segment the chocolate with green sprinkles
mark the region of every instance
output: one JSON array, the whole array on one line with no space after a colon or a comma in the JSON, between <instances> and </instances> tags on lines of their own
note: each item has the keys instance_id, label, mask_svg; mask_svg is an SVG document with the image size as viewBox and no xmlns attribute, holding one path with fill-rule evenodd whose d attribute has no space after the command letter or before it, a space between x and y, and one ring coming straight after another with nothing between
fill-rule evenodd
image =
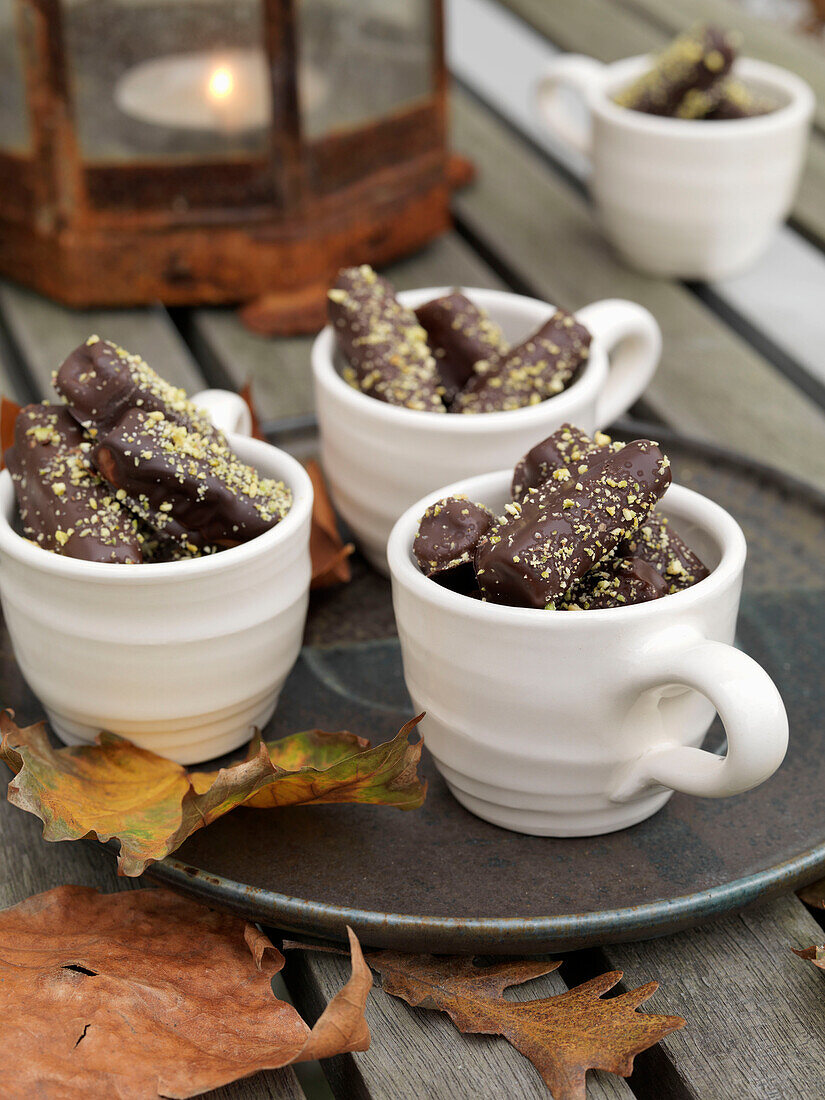
<instances>
[{"instance_id":1,"label":"chocolate with green sprinkles","mask_svg":"<svg viewBox=\"0 0 825 1100\"><path fill-rule=\"evenodd\" d=\"M443 401L448 406L473 375L475 363L503 353L507 350L507 344L499 326L462 293L456 290L447 295L424 304L415 311L417 319L426 332L429 345L434 356L443 389Z\"/></svg>"},{"instance_id":2,"label":"chocolate with green sprinkles","mask_svg":"<svg viewBox=\"0 0 825 1100\"><path fill-rule=\"evenodd\" d=\"M453 402L451 412L473 414L515 409L539 403L561 392L574 381L588 357L592 335L565 310L557 310L551 318L535 333L503 354L475 364L475 373Z\"/></svg>"},{"instance_id":3,"label":"chocolate with green sprinkles","mask_svg":"<svg viewBox=\"0 0 825 1100\"><path fill-rule=\"evenodd\" d=\"M465 495L444 498L430 506L422 516L413 545L413 552L423 574L454 590L468 593L477 588L472 562L476 547L480 539L496 521L494 514L482 505L471 502Z\"/></svg>"},{"instance_id":4,"label":"chocolate with green sprinkles","mask_svg":"<svg viewBox=\"0 0 825 1100\"><path fill-rule=\"evenodd\" d=\"M190 551L210 552L244 543L272 528L285 516L291 504L291 492L282 482L263 478L219 442L165 418L161 412L131 409L99 440L91 455L98 472L121 494L131 509L154 528L162 539L171 540Z\"/></svg>"},{"instance_id":5,"label":"chocolate with green sprinkles","mask_svg":"<svg viewBox=\"0 0 825 1100\"><path fill-rule=\"evenodd\" d=\"M713 103L703 117L707 120L714 121L734 120L761 116L769 113L776 108L766 97L755 94L743 83L730 76L713 87Z\"/></svg>"},{"instance_id":6,"label":"chocolate with green sprinkles","mask_svg":"<svg viewBox=\"0 0 825 1100\"><path fill-rule=\"evenodd\" d=\"M92 335L65 359L54 378L55 388L67 404L71 413L92 437L102 435L115 425L128 408L138 408L146 412L159 411L169 420L226 445L223 435L213 426L207 414L188 399L184 391L166 382L138 355L131 354L114 343Z\"/></svg>"},{"instance_id":7,"label":"chocolate with green sprinkles","mask_svg":"<svg viewBox=\"0 0 825 1100\"><path fill-rule=\"evenodd\" d=\"M664 578L669 595L687 588L709 575L709 570L673 529L668 519L654 509L637 531L620 545L618 553L623 556L643 559Z\"/></svg>"},{"instance_id":8,"label":"chocolate with green sprinkles","mask_svg":"<svg viewBox=\"0 0 825 1100\"><path fill-rule=\"evenodd\" d=\"M729 73L736 55L737 42L734 36L716 26L706 25L679 36L658 55L652 68L615 96L614 100L618 105L637 111L661 116L702 117L714 104L703 94Z\"/></svg>"},{"instance_id":9,"label":"chocolate with green sprinkles","mask_svg":"<svg viewBox=\"0 0 825 1100\"><path fill-rule=\"evenodd\" d=\"M476 575L483 597L490 602L514 606L548 608L580 578L614 552L618 544L636 531L671 482L670 463L654 442L639 439L610 454L595 477L555 487L551 482L532 492L482 538L475 554Z\"/></svg>"},{"instance_id":10,"label":"chocolate with green sprinkles","mask_svg":"<svg viewBox=\"0 0 825 1100\"><path fill-rule=\"evenodd\" d=\"M141 563L143 538L137 520L124 506L115 491L95 473L88 460L89 445L77 423L65 408L43 404L33 404L21 409L15 421L14 444L6 453L5 460L13 481L24 535L42 548L65 556L92 562L115 563Z\"/></svg>"},{"instance_id":11,"label":"chocolate with green sprinkles","mask_svg":"<svg viewBox=\"0 0 825 1100\"><path fill-rule=\"evenodd\" d=\"M397 300L390 284L366 265L342 270L328 293L328 316L338 344L346 360L343 376L348 383L365 394L390 404L425 411L444 413L438 370L424 331L412 310L404 306Z\"/></svg>"},{"instance_id":12,"label":"chocolate with green sprinkles","mask_svg":"<svg viewBox=\"0 0 825 1100\"><path fill-rule=\"evenodd\" d=\"M651 601L660 598L668 593L668 584L654 567L642 558L614 556L586 574L555 604L557 610L593 610L630 605Z\"/></svg>"},{"instance_id":13,"label":"chocolate with green sprinkles","mask_svg":"<svg viewBox=\"0 0 825 1100\"><path fill-rule=\"evenodd\" d=\"M621 448L622 443L613 443L610 437L601 432L596 432L592 438L580 429L566 422L548 437L533 447L515 466L511 489L513 498L517 502L523 501L531 488L538 488L549 479L557 483L579 480L583 476L598 469L601 462Z\"/></svg>"}]
</instances>

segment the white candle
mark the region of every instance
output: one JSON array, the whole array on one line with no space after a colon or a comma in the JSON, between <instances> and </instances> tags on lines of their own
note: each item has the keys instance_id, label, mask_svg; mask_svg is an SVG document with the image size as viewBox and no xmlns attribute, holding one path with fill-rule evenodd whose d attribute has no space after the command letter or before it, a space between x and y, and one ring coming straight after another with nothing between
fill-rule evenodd
<instances>
[{"instance_id":1,"label":"white candle","mask_svg":"<svg viewBox=\"0 0 825 1100\"><path fill-rule=\"evenodd\" d=\"M162 126L233 133L259 128L268 124L271 118L271 103L266 58L262 50L238 49L218 52L205 52L170 55L141 63L124 74L115 87L115 103L125 113L140 120Z\"/></svg>"}]
</instances>

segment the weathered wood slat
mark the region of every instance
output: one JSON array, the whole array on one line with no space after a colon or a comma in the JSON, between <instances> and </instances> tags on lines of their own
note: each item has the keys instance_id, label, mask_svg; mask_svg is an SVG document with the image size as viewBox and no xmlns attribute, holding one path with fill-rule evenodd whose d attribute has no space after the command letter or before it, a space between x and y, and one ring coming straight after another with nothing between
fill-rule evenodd
<instances>
[{"instance_id":1,"label":"weathered wood slat","mask_svg":"<svg viewBox=\"0 0 825 1100\"><path fill-rule=\"evenodd\" d=\"M665 333L662 365L644 400L667 423L705 439L726 443L746 454L817 482L825 478L825 415L686 289L671 282L653 279L628 270L615 258L596 227L584 198L547 171L544 161L478 103L459 91L453 98L453 136L458 149L474 157L480 169L478 183L455 196L454 207L461 224L497 258L507 272L538 296L574 309L596 298L624 296L642 303L653 312Z\"/></svg>"},{"instance_id":2,"label":"weathered wood slat","mask_svg":"<svg viewBox=\"0 0 825 1100\"><path fill-rule=\"evenodd\" d=\"M199 309L192 312L189 339L212 384L238 388L251 381L257 409L265 420L285 420L309 416L313 410L313 402L310 357L312 337L301 337L274 340L255 335L241 324L234 310L220 309ZM489 286L495 284L495 276L455 234L448 234L411 257L392 266L384 272L399 288L455 282Z\"/></svg>"},{"instance_id":3,"label":"weathered wood slat","mask_svg":"<svg viewBox=\"0 0 825 1100\"><path fill-rule=\"evenodd\" d=\"M167 380L192 392L204 387L203 377L175 327L162 307L128 310L94 311L71 310L56 304L28 290L9 283L1 283L0 288L0 305L7 328L30 374L36 397L45 398L53 394L51 383L52 372L73 348L92 333L114 340L129 350L140 354Z\"/></svg>"},{"instance_id":4,"label":"weathered wood slat","mask_svg":"<svg viewBox=\"0 0 825 1100\"><path fill-rule=\"evenodd\" d=\"M639 1057L632 1084L639 1096L656 1100L663 1095L663 1080L679 1082L670 1094L692 1100L781 1100L821 1100L825 1075L825 985L822 974L811 965L793 955L791 949L822 941L822 930L792 894L666 939L604 948L607 963L629 973L655 976L667 992L667 1010L685 1016L688 1026L664 1039L659 1050Z\"/></svg>"},{"instance_id":5,"label":"weathered wood slat","mask_svg":"<svg viewBox=\"0 0 825 1100\"><path fill-rule=\"evenodd\" d=\"M814 239L821 243L825 243L825 139L813 140L809 148L807 168L803 174L792 217L793 221Z\"/></svg>"},{"instance_id":6,"label":"weathered wood slat","mask_svg":"<svg viewBox=\"0 0 825 1100\"><path fill-rule=\"evenodd\" d=\"M29 391L26 380L20 376L13 349L0 324L0 394L19 403L27 403L33 395Z\"/></svg>"},{"instance_id":7,"label":"weathered wood slat","mask_svg":"<svg viewBox=\"0 0 825 1100\"><path fill-rule=\"evenodd\" d=\"M367 1002L367 1017L373 1039L368 1052L331 1059L323 1065L336 1099L345 1100L479 1100L517 1097L521 1100L547 1100L548 1092L535 1068L502 1038L459 1034L449 1018L440 1012L412 1008L376 987ZM300 1011L310 1021L315 1019L325 1004L348 977L349 967L346 959L291 950L287 960L287 979ZM588 1100L632 1100L632 1093L624 1080L603 1072L588 1075ZM567 988L557 972L510 990L513 1000L527 1000L561 993Z\"/></svg>"},{"instance_id":8,"label":"weathered wood slat","mask_svg":"<svg viewBox=\"0 0 825 1100\"><path fill-rule=\"evenodd\" d=\"M712 0L626 0L621 4L613 0L576 0L576 4L565 4L555 0L500 0L504 5L565 51L585 53L606 62L657 49L675 32L700 18L715 18L726 25L740 26L746 31L744 53L784 65L808 79L819 97L818 120L825 127L825 53L814 45L747 14L742 5ZM811 150L794 213L795 220L809 233L825 242L825 211L822 197L825 192L825 137L815 131L811 144Z\"/></svg>"},{"instance_id":9,"label":"weathered wood slat","mask_svg":"<svg viewBox=\"0 0 825 1100\"><path fill-rule=\"evenodd\" d=\"M41 823L33 816L10 805L5 799L5 787L10 774L4 766L0 766L0 909L16 904L30 896L66 884L87 885L105 892L141 887L143 881L118 877L113 857L97 845L79 842L46 843L41 836ZM293 1071L289 1068L255 1076L208 1094L214 1100L302 1100L304 1094Z\"/></svg>"}]
</instances>

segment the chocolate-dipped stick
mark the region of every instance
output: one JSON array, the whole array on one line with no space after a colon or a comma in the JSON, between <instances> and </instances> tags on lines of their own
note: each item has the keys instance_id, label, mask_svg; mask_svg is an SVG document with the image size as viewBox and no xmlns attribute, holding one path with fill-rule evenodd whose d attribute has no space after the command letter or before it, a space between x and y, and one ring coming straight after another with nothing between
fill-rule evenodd
<instances>
[{"instance_id":1,"label":"chocolate-dipped stick","mask_svg":"<svg viewBox=\"0 0 825 1100\"><path fill-rule=\"evenodd\" d=\"M729 72L736 54L736 43L733 36L714 26L703 26L678 37L658 56L652 68L615 96L615 102L624 107L646 113L665 116L674 116L689 110L691 101L702 102L701 94ZM692 114L687 117L702 117Z\"/></svg>"},{"instance_id":2,"label":"chocolate-dipped stick","mask_svg":"<svg viewBox=\"0 0 825 1100\"><path fill-rule=\"evenodd\" d=\"M455 291L450 294L426 303L415 311L419 322L426 332L429 345L433 353L443 388L443 401L448 407L474 373L474 363L503 354L508 348L500 327L462 293Z\"/></svg>"},{"instance_id":3,"label":"chocolate-dipped stick","mask_svg":"<svg viewBox=\"0 0 825 1100\"><path fill-rule=\"evenodd\" d=\"M588 356L591 335L572 315L562 310L558 311L533 335L504 354L476 364L474 375L452 403L451 411L469 414L515 409L540 402L561 392L574 380Z\"/></svg>"},{"instance_id":4,"label":"chocolate-dipped stick","mask_svg":"<svg viewBox=\"0 0 825 1100\"><path fill-rule=\"evenodd\" d=\"M733 120L765 115L775 108L765 97L756 95L742 82L731 76L714 86L713 103L703 117L707 120Z\"/></svg>"},{"instance_id":5,"label":"chocolate-dipped stick","mask_svg":"<svg viewBox=\"0 0 825 1100\"><path fill-rule=\"evenodd\" d=\"M551 606L573 583L611 554L619 544L639 527L671 481L669 462L653 442L638 439L609 456L596 477L551 488L549 483L532 494L508 516L491 528L478 545L475 558L476 575L484 598L494 603L541 608Z\"/></svg>"},{"instance_id":6,"label":"chocolate-dipped stick","mask_svg":"<svg viewBox=\"0 0 825 1100\"><path fill-rule=\"evenodd\" d=\"M356 389L387 403L425 411L444 412L437 367L426 340L426 336L413 311L399 303L389 283L374 272L368 265L341 270L328 296L328 316L338 343L347 361L343 376Z\"/></svg>"},{"instance_id":7,"label":"chocolate-dipped stick","mask_svg":"<svg viewBox=\"0 0 825 1100\"><path fill-rule=\"evenodd\" d=\"M666 580L668 593L673 593L689 587L708 576L709 570L673 529L667 518L662 516L654 508L639 529L620 545L617 553L623 556L642 558Z\"/></svg>"},{"instance_id":8,"label":"chocolate-dipped stick","mask_svg":"<svg viewBox=\"0 0 825 1100\"><path fill-rule=\"evenodd\" d=\"M274 526L285 516L291 504L291 493L282 482L262 478L222 445L163 417L162 413L131 409L102 437L92 452L92 460L103 477L126 497L130 507L165 539L171 539L190 551L201 550L207 553L246 542Z\"/></svg>"},{"instance_id":9,"label":"chocolate-dipped stick","mask_svg":"<svg viewBox=\"0 0 825 1100\"><path fill-rule=\"evenodd\" d=\"M116 424L128 408L141 408L144 412L161 411L166 419L225 444L224 437L213 426L207 414L188 399L184 391L167 383L138 355L131 354L113 343L92 335L68 356L57 372L54 381L55 389L65 400L71 413L93 438L103 434Z\"/></svg>"},{"instance_id":10,"label":"chocolate-dipped stick","mask_svg":"<svg viewBox=\"0 0 825 1100\"><path fill-rule=\"evenodd\" d=\"M588 572L566 592L556 604L556 610L592 610L623 606L646 602L660 598L668 593L668 584L650 563L641 558L614 556Z\"/></svg>"},{"instance_id":11,"label":"chocolate-dipped stick","mask_svg":"<svg viewBox=\"0 0 825 1100\"><path fill-rule=\"evenodd\" d=\"M119 495L93 471L84 452L84 435L66 408L34 403L22 409L15 420L14 445L6 452L5 461L12 477L25 536L43 548L65 556L95 562L120 563L140 563L143 559L138 522L123 505Z\"/></svg>"},{"instance_id":12,"label":"chocolate-dipped stick","mask_svg":"<svg viewBox=\"0 0 825 1100\"><path fill-rule=\"evenodd\" d=\"M465 496L455 496L438 501L427 509L421 519L413 545L413 552L423 574L454 590L468 593L476 588L473 559L478 542L495 522L495 515L483 506L472 502Z\"/></svg>"},{"instance_id":13,"label":"chocolate-dipped stick","mask_svg":"<svg viewBox=\"0 0 825 1100\"><path fill-rule=\"evenodd\" d=\"M530 490L539 488L543 483L551 479L556 482L577 480L588 472L598 468L599 463L609 455L621 449L622 444L612 442L611 438L602 432L596 432L592 438L572 424L566 423L531 449L516 465L512 482L512 495L515 501L522 502Z\"/></svg>"}]
</instances>

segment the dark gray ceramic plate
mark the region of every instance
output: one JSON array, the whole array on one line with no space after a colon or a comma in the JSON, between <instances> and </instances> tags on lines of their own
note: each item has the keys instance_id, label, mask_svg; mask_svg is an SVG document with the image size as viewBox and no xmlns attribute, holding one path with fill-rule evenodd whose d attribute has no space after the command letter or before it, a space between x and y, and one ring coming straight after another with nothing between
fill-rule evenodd
<instances>
[{"instance_id":1,"label":"dark gray ceramic plate","mask_svg":"<svg viewBox=\"0 0 825 1100\"><path fill-rule=\"evenodd\" d=\"M292 932L339 939L349 923L367 945L436 952L543 952L666 934L771 893L790 890L825 873L825 740L821 731L825 698L825 498L767 470L653 429L670 453L678 480L712 497L737 516L748 538L749 556L738 643L762 663L779 686L790 715L791 749L780 772L756 791L731 799L705 800L676 795L654 818L621 833L582 839L534 838L506 831L475 818L454 801L429 761L424 762L431 790L422 810L406 813L377 807L319 806L272 812L241 809L195 835L173 857L152 868L152 874L170 886ZM387 740L411 714L393 624L388 584L359 563L351 586L313 596L305 648L266 736L278 736L307 727L347 728L378 741ZM6 687L24 691L11 661L6 659ZM30 697L20 709L26 718L38 716ZM708 745L721 747L721 732L714 726Z\"/></svg>"}]
</instances>

